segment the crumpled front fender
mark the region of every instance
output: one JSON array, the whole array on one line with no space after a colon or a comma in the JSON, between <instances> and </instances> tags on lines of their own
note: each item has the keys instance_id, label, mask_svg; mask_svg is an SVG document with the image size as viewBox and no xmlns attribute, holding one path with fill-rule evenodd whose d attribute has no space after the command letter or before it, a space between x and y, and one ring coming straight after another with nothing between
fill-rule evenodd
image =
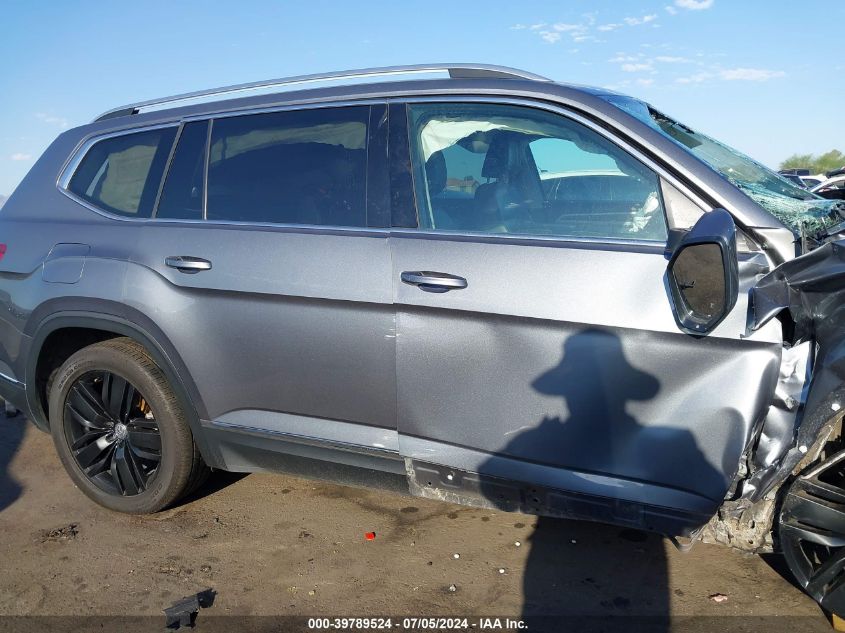
<instances>
[{"instance_id":1,"label":"crumpled front fender","mask_svg":"<svg viewBox=\"0 0 845 633\"><path fill-rule=\"evenodd\" d=\"M774 317L781 315L792 331L787 342L795 349L803 343L807 344L812 355L812 369L804 384L794 425L777 429L776 422L763 427L761 437L752 456L752 464L757 467L744 483L741 496L754 502L775 489L786 479L837 418L845 395L845 240L829 242L813 251L783 264L763 277L751 291L752 315L750 329L757 330ZM782 438L772 437L775 428Z\"/></svg>"}]
</instances>

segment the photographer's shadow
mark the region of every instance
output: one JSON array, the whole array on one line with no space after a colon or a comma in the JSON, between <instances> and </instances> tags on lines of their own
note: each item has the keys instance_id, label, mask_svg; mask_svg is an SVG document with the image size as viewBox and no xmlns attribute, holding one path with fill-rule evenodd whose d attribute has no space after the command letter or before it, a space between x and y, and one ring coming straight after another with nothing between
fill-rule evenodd
<instances>
[{"instance_id":1,"label":"photographer's shadow","mask_svg":"<svg viewBox=\"0 0 845 633\"><path fill-rule=\"evenodd\" d=\"M7 416L0 410L0 513L15 502L21 495L23 491L22 485L11 473L13 461L21 448L27 428L28 423L22 414L18 413L11 417ZM4 403L0 399L0 404Z\"/></svg>"},{"instance_id":2,"label":"photographer's shadow","mask_svg":"<svg viewBox=\"0 0 845 633\"><path fill-rule=\"evenodd\" d=\"M566 339L560 364L539 375L530 386L541 394L563 398L566 416L545 417L514 438L481 468L481 475L502 471L491 463L503 457L552 466L590 476L615 476L647 482L670 482L685 468L691 468L711 485L720 485L723 476L708 463L688 429L643 425L627 411L628 402L646 402L659 396L660 384L656 377L629 364L618 336L600 329L587 329ZM604 619L626 615L626 630L669 631L670 590L664 539L659 535L623 528L540 516L529 539L530 549L523 577L524 604L523 616L532 631L555 631L565 624L578 626L578 630L600 630L609 623ZM482 479L482 495L496 507L513 510L513 498L504 500L499 487ZM591 514L582 502L570 498L551 513L563 516ZM532 490L523 490L520 507L531 512ZM601 513L611 510L597 506L594 518L601 521ZM553 494L538 496L552 502Z\"/></svg>"}]
</instances>

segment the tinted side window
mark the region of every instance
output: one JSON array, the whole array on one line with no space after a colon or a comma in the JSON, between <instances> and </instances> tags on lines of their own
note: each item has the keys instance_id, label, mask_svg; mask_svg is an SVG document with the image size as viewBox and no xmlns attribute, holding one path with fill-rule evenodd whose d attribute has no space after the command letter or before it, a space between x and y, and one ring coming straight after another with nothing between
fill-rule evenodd
<instances>
[{"instance_id":1,"label":"tinted side window","mask_svg":"<svg viewBox=\"0 0 845 633\"><path fill-rule=\"evenodd\" d=\"M409 106L409 129L421 228L477 232L608 238L620 238L665 241L667 232L658 176L612 142L578 123L553 113L516 106L488 104L429 104Z\"/></svg>"},{"instance_id":2,"label":"tinted side window","mask_svg":"<svg viewBox=\"0 0 845 633\"><path fill-rule=\"evenodd\" d=\"M176 128L166 128L111 137L95 143L87 152L69 182L68 190L96 206L113 213L133 217L150 217L161 180L166 161L176 132Z\"/></svg>"},{"instance_id":3,"label":"tinted side window","mask_svg":"<svg viewBox=\"0 0 845 633\"><path fill-rule=\"evenodd\" d=\"M187 123L179 137L168 172L156 212L156 218L202 219L205 158L206 150L208 121Z\"/></svg>"},{"instance_id":4,"label":"tinted side window","mask_svg":"<svg viewBox=\"0 0 845 633\"><path fill-rule=\"evenodd\" d=\"M207 219L214 220L366 227L366 204L367 130L369 106L279 112L217 119L213 121L208 174Z\"/></svg>"}]
</instances>

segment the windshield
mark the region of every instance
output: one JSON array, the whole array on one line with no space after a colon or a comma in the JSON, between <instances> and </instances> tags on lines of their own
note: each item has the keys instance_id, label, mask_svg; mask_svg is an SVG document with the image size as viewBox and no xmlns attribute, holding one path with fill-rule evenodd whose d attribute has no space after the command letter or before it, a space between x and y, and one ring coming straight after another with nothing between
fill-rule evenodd
<instances>
[{"instance_id":1,"label":"windshield","mask_svg":"<svg viewBox=\"0 0 845 633\"><path fill-rule=\"evenodd\" d=\"M798 235L817 236L826 233L831 227L841 224L845 215L845 203L822 198L791 182L745 155L672 119L643 102L626 96L606 94L602 98L637 118L688 150L721 174L766 210L792 229Z\"/></svg>"}]
</instances>

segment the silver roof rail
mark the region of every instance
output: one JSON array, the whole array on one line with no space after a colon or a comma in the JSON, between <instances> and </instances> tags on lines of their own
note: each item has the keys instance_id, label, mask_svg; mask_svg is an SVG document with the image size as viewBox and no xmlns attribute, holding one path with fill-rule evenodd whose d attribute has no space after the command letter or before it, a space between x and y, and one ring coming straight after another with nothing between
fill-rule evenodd
<instances>
[{"instance_id":1,"label":"silver roof rail","mask_svg":"<svg viewBox=\"0 0 845 633\"><path fill-rule=\"evenodd\" d=\"M129 104L109 110L97 117L95 121L138 113L143 108L152 107L182 101L207 97L215 97L232 93L263 88L280 87L320 82L387 77L395 75L409 75L439 72L447 72L452 79L482 78L524 79L538 81L550 81L549 79L529 72L502 66L477 64L421 64L411 65L371 68L328 73L322 73L259 81L197 91Z\"/></svg>"}]
</instances>

